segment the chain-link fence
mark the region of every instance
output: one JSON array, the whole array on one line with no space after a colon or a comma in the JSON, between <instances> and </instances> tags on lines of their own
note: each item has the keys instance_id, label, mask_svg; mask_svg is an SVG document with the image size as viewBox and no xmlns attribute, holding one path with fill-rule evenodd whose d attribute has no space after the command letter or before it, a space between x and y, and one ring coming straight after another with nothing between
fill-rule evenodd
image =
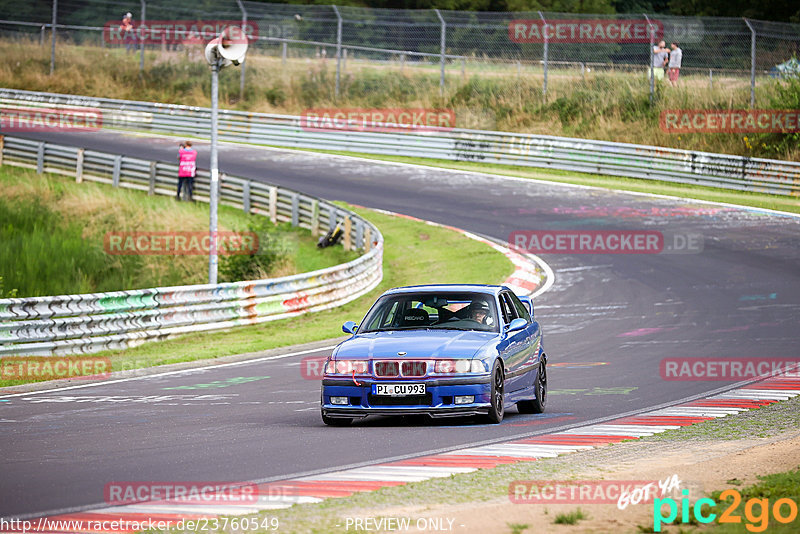
<instances>
[{"instance_id":1,"label":"chain-link fence","mask_svg":"<svg viewBox=\"0 0 800 534\"><path fill-rule=\"evenodd\" d=\"M109 39L110 29L118 28L124 14L131 12L135 28L170 21L246 21L255 29L249 53L274 58L287 70L293 62L318 59L329 74L324 80L334 99L339 97L351 74L366 64L413 74L414 91L438 88L440 96L453 95L466 85L509 78L515 87L535 88L545 100L552 91L552 84L570 84L596 73L623 74L644 84L654 77L652 49L660 40L677 41L683 52L681 75L711 86L734 79L739 86L749 80L753 107L757 80L782 74L775 68L798 54L800 46L800 25L744 19L627 14L603 15L543 12L485 12L378 9L324 5L270 4L237 0L149 0L129 1L99 0L54 0L52 12L35 8L38 4L0 6L0 37L25 39L53 47L52 64L55 69L55 42L124 48L141 56L140 69L146 69L144 50L174 50L188 47L186 42L163 37L161 41L137 37L135 32L125 40ZM243 69L240 80L244 91L247 73ZM651 96L657 85L650 81ZM55 38L51 30L56 20Z\"/></svg>"}]
</instances>

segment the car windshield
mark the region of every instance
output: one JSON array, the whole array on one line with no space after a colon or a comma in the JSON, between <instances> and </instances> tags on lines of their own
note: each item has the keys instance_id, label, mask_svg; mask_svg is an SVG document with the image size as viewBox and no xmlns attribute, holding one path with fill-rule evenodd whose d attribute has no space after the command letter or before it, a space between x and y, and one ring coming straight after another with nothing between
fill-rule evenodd
<instances>
[{"instance_id":1,"label":"car windshield","mask_svg":"<svg viewBox=\"0 0 800 534\"><path fill-rule=\"evenodd\" d=\"M498 332L498 323L496 309L492 295L481 293L426 292L422 293L402 293L382 296L367 314L358 333L395 330L426 329L468 330L494 332Z\"/></svg>"}]
</instances>

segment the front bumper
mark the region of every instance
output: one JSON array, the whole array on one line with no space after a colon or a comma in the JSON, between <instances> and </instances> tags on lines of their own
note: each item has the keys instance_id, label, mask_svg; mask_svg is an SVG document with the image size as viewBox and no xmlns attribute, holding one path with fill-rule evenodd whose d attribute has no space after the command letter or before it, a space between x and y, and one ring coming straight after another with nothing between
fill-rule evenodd
<instances>
[{"instance_id":1,"label":"front bumper","mask_svg":"<svg viewBox=\"0 0 800 534\"><path fill-rule=\"evenodd\" d=\"M491 407L490 396L490 374L477 376L410 380L399 380L359 378L357 386L352 377L333 378L329 377L324 378L322 384L322 413L330 417L360 418L369 415L414 415L425 414L435 417L450 417L486 414ZM425 383L426 387L426 395L399 397L376 396L372 394L373 384L380 383L399 383L401 382ZM330 401L331 396L348 397L349 405L333 405ZM474 402L469 404L455 404L455 396L474 396Z\"/></svg>"}]
</instances>

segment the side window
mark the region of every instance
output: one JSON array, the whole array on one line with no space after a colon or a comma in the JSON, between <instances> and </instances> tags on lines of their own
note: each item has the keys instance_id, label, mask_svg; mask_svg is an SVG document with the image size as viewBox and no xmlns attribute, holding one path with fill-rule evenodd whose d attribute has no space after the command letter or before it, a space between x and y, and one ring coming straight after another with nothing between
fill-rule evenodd
<instances>
[{"instance_id":1,"label":"side window","mask_svg":"<svg viewBox=\"0 0 800 534\"><path fill-rule=\"evenodd\" d=\"M523 303L519 299L515 294L511 293L507 295L509 296L518 314L518 316L524 319L529 323L531 322L531 318L529 313L527 309Z\"/></svg>"},{"instance_id":2,"label":"side window","mask_svg":"<svg viewBox=\"0 0 800 534\"><path fill-rule=\"evenodd\" d=\"M504 319L506 320L506 324L508 324L514 319L518 317L515 307L511 303L507 293L502 293L500 297L501 306L503 310Z\"/></svg>"},{"instance_id":3,"label":"side window","mask_svg":"<svg viewBox=\"0 0 800 534\"><path fill-rule=\"evenodd\" d=\"M394 325L394 321L396 316L396 312L398 307L398 303L396 300L387 311L385 316L382 322L381 327L389 327Z\"/></svg>"}]
</instances>

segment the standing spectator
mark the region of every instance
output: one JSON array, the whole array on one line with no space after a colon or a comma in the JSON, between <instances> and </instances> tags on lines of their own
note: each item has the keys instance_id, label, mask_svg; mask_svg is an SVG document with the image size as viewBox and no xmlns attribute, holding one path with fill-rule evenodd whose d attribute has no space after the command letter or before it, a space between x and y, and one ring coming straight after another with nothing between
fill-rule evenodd
<instances>
[{"instance_id":1,"label":"standing spectator","mask_svg":"<svg viewBox=\"0 0 800 534\"><path fill-rule=\"evenodd\" d=\"M680 49L677 42L672 42L671 45L672 52L670 53L669 64L669 70L668 77L673 87L676 87L678 81L682 58L682 49Z\"/></svg>"},{"instance_id":2,"label":"standing spectator","mask_svg":"<svg viewBox=\"0 0 800 534\"><path fill-rule=\"evenodd\" d=\"M119 29L123 37L123 43L125 43L126 49L126 53L130 53L132 49L135 53L136 45L136 35L134 27L132 23L132 15L129 11L123 18Z\"/></svg>"},{"instance_id":3,"label":"standing spectator","mask_svg":"<svg viewBox=\"0 0 800 534\"><path fill-rule=\"evenodd\" d=\"M194 180L196 173L196 165L197 151L193 149L191 141L187 141L184 143L180 144L178 157L179 161L178 180L178 185L176 198L179 202L181 199L181 191L185 184L184 195L188 201L192 201Z\"/></svg>"},{"instance_id":4,"label":"standing spectator","mask_svg":"<svg viewBox=\"0 0 800 534\"><path fill-rule=\"evenodd\" d=\"M666 43L662 40L657 45L653 47L653 62L651 70L654 77L658 80L663 80L664 76L664 69L666 68L668 61L669 51L666 47Z\"/></svg>"}]
</instances>

